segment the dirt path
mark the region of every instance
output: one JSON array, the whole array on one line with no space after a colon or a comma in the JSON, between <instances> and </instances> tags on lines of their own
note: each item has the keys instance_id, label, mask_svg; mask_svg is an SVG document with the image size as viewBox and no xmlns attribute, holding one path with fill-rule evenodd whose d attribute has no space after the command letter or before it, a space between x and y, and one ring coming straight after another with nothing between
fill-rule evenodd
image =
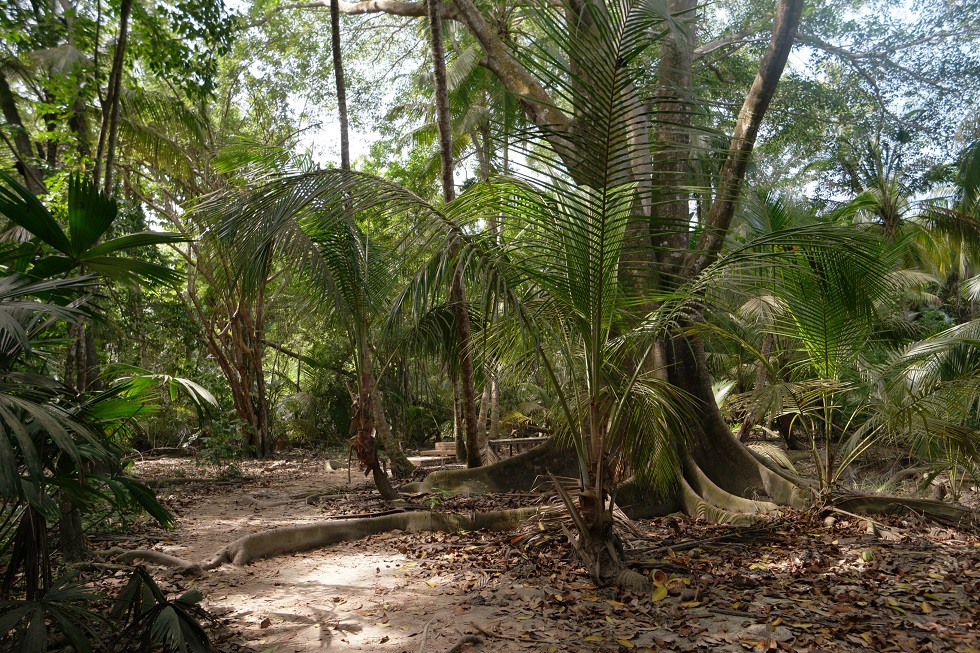
<instances>
[{"instance_id":1,"label":"dirt path","mask_svg":"<svg viewBox=\"0 0 980 653\"><path fill-rule=\"evenodd\" d=\"M519 542L510 534L389 533L240 567L224 565L192 583L205 593L205 607L243 637L241 647L224 643L222 649L272 653L351 651L444 653L467 634L479 634L486 642L460 651L769 651L980 651L980 610L974 598L980 590L980 543L975 536L919 523L883 524L877 531L842 515L832 528L795 515L764 529L741 530L670 518L640 525L651 537L630 542L633 558L655 573L665 588L649 597L623 596L613 589L595 590L575 564L563 537L544 532ZM234 486L179 485L159 493L181 521L178 529L164 534L155 548L191 560L204 560L229 541L258 530L321 520L331 515L374 509L363 491L367 486L356 474L350 487L345 472L325 471L321 461L282 461L249 464L244 471L253 480ZM196 473L189 461L165 460L140 463L140 472L148 476ZM340 495L314 507L302 501L271 507L257 506L322 492ZM458 509L450 498L434 496L427 501Z\"/></svg>"},{"instance_id":2,"label":"dirt path","mask_svg":"<svg viewBox=\"0 0 980 653\"><path fill-rule=\"evenodd\" d=\"M472 580L483 577L479 572L434 571L398 551L408 546L397 532L269 560L260 560L243 568L226 564L194 583L205 595L204 607L239 630L253 650L271 653L342 650L387 652L418 651L425 631L425 651L447 651L466 633L475 633L470 621L491 629L499 620L497 607L466 604L462 589L472 587ZM324 517L324 508L300 502L265 508L258 507L249 497L268 503L315 494L364 491L366 485L355 473L349 486L347 471L324 471L322 462L282 462L250 467L244 471L257 480L200 495L200 486L161 491L161 495L179 516L179 526L156 549L190 560L204 560L229 541L258 530L312 522ZM150 475L189 471L185 461L166 460L140 464L141 472ZM490 650L503 651L549 650L550 646L537 647L498 640Z\"/></svg>"}]
</instances>

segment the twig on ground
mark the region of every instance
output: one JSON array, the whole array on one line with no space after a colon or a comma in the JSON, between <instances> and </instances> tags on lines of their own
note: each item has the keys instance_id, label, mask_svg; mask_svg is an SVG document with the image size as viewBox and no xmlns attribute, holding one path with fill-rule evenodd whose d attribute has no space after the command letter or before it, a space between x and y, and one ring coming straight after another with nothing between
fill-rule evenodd
<instances>
[{"instance_id":1,"label":"twig on ground","mask_svg":"<svg viewBox=\"0 0 980 653\"><path fill-rule=\"evenodd\" d=\"M533 643L560 644L560 642L556 640L541 638L526 638L504 635L487 629L474 622L470 622L471 626L478 631L489 638L506 640L527 643Z\"/></svg>"},{"instance_id":2,"label":"twig on ground","mask_svg":"<svg viewBox=\"0 0 980 653\"><path fill-rule=\"evenodd\" d=\"M435 618L434 616L426 623L422 633L422 637L419 650L419 653L425 653L425 646L427 638L428 630L430 625Z\"/></svg>"}]
</instances>

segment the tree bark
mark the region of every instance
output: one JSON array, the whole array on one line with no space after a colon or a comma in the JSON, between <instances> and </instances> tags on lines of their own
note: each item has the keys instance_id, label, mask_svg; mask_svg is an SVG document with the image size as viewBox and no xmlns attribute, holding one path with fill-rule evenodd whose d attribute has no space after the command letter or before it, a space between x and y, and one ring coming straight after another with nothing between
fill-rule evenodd
<instances>
[{"instance_id":1,"label":"tree bark","mask_svg":"<svg viewBox=\"0 0 980 653\"><path fill-rule=\"evenodd\" d=\"M350 170L349 140L349 130L346 97L346 86L342 58L339 10L339 0L330 0L331 34L332 53L338 106L338 116L340 124L340 135L341 169L346 171Z\"/></svg>"},{"instance_id":2,"label":"tree bark","mask_svg":"<svg viewBox=\"0 0 980 653\"><path fill-rule=\"evenodd\" d=\"M479 441L477 423L474 375L471 346L471 329L464 284L462 263L460 259L461 247L458 237L453 233L449 253L454 265L449 296L454 312L457 341L460 358L460 380L464 422L466 434L467 467L480 467L483 463ZM437 0L427 0L429 27L433 61L437 125L439 136L439 143L443 197L446 204L455 200L455 190L453 178L452 141L443 39Z\"/></svg>"},{"instance_id":3,"label":"tree bark","mask_svg":"<svg viewBox=\"0 0 980 653\"><path fill-rule=\"evenodd\" d=\"M134 0L122 0L120 10L120 26L108 84L106 104L103 108L102 124L94 169L94 176L97 184L98 182L103 152L105 155L105 177L104 190L107 194L111 194L113 165L118 132L119 115L121 100L121 89L126 46L128 40L129 20Z\"/></svg>"},{"instance_id":4,"label":"tree bark","mask_svg":"<svg viewBox=\"0 0 980 653\"><path fill-rule=\"evenodd\" d=\"M35 159L30 137L24 126L11 88L4 74L0 70L0 108L6 122L13 132L13 145L12 152L17 159L16 168L23 178L28 189L37 196L47 193L40 171L34 163Z\"/></svg>"},{"instance_id":5,"label":"tree bark","mask_svg":"<svg viewBox=\"0 0 980 653\"><path fill-rule=\"evenodd\" d=\"M398 440L393 434L385 414L381 397L375 386L375 390L372 397L372 406L373 416L378 437L388 456L391 463L393 475L397 478L402 479L410 477L415 467L408 459Z\"/></svg>"},{"instance_id":6,"label":"tree bark","mask_svg":"<svg viewBox=\"0 0 980 653\"><path fill-rule=\"evenodd\" d=\"M660 286L665 290L676 286L688 245L690 184L689 180L690 132L692 116L692 98L694 47L693 13L697 4L696 0L669 0L670 13L677 15L682 29L666 36L661 47L661 59L657 68L657 92L654 134L654 152L652 169L653 187L663 189L651 211L652 222L663 227L657 231L667 234L656 245L662 248L659 259Z\"/></svg>"},{"instance_id":7,"label":"tree bark","mask_svg":"<svg viewBox=\"0 0 980 653\"><path fill-rule=\"evenodd\" d=\"M451 376L451 380L453 395L453 438L456 446L455 451L458 462L466 462L467 458L466 452L465 429L463 425L461 393L458 380L455 376Z\"/></svg>"},{"instance_id":8,"label":"tree bark","mask_svg":"<svg viewBox=\"0 0 980 653\"><path fill-rule=\"evenodd\" d=\"M794 43L803 8L803 0L780 0L777 6L771 40L760 64L759 70L739 113L735 130L721 174L716 198L713 202L696 251L689 254L687 263L688 275L692 277L702 271L715 260L722 247L737 206L749 160L763 119L774 95Z\"/></svg>"},{"instance_id":9,"label":"tree bark","mask_svg":"<svg viewBox=\"0 0 980 653\"><path fill-rule=\"evenodd\" d=\"M499 376L496 374L492 374L490 382L491 386L490 395L490 419L488 436L488 440L492 441L500 437L500 391Z\"/></svg>"},{"instance_id":10,"label":"tree bark","mask_svg":"<svg viewBox=\"0 0 980 653\"><path fill-rule=\"evenodd\" d=\"M376 405L374 395L376 388L370 358L370 349L366 329L360 329L355 333L357 354L359 358L358 371L358 396L352 408L351 445L365 473L371 473L380 494L385 501L393 501L399 499L400 495L392 486L387 474L381 466L377 453L375 417L377 413L374 405L381 406L379 401Z\"/></svg>"}]
</instances>

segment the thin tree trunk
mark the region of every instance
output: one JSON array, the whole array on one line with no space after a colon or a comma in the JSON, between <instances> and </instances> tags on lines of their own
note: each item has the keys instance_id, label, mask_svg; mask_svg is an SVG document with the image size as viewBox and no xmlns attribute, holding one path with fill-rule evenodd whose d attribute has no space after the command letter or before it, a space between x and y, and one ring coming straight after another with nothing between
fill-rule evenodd
<instances>
[{"instance_id":1,"label":"thin tree trunk","mask_svg":"<svg viewBox=\"0 0 980 653\"><path fill-rule=\"evenodd\" d=\"M756 376L754 387L754 392L759 393L764 388L767 377L767 368L768 358L771 352L774 342L774 337L772 333L766 333L759 353L761 359L759 369ZM747 414L744 419L737 436L740 442L746 442L751 434L752 430L761 416L757 408Z\"/></svg>"},{"instance_id":2,"label":"thin tree trunk","mask_svg":"<svg viewBox=\"0 0 980 653\"><path fill-rule=\"evenodd\" d=\"M122 0L120 10L120 26L109 79L105 106L103 106L102 124L94 168L94 178L98 184L102 158L105 153L105 178L104 189L107 194L111 193L113 164L118 133L119 111L121 100L121 89L126 46L128 40L129 20L134 0Z\"/></svg>"},{"instance_id":3,"label":"thin tree trunk","mask_svg":"<svg viewBox=\"0 0 980 653\"><path fill-rule=\"evenodd\" d=\"M480 449L482 461L486 464L495 462L497 458L491 449L489 443L487 422L491 411L492 393L492 381L488 379L483 391L479 408L478 421L478 441Z\"/></svg>"},{"instance_id":4,"label":"thin tree trunk","mask_svg":"<svg viewBox=\"0 0 980 653\"><path fill-rule=\"evenodd\" d=\"M388 476L381 466L377 453L376 429L374 417L378 412L374 410L375 400L374 395L376 388L370 358L370 349L366 329L359 329L355 335L358 360L358 396L353 409L351 429L352 433L351 445L364 471L372 474L379 492L385 501L393 501L400 498L399 493L394 489Z\"/></svg>"},{"instance_id":5,"label":"thin tree trunk","mask_svg":"<svg viewBox=\"0 0 980 653\"><path fill-rule=\"evenodd\" d=\"M457 341L460 358L460 379L464 422L466 433L467 467L480 467L483 463L478 437L474 377L471 347L471 329L464 285L462 265L460 259L461 245L457 236L453 235L450 257L455 261L450 290L450 300L455 315ZM450 119L443 40L437 0L427 0L427 4L433 60L436 110L441 166L441 177L444 201L448 203L455 199L453 172Z\"/></svg>"},{"instance_id":6,"label":"thin tree trunk","mask_svg":"<svg viewBox=\"0 0 980 653\"><path fill-rule=\"evenodd\" d=\"M330 0L331 36L332 54L335 77L338 108L338 116L340 124L341 169L346 171L350 169L349 140L349 130L346 97L346 87L342 59L339 11L339 0Z\"/></svg>"},{"instance_id":7,"label":"thin tree trunk","mask_svg":"<svg viewBox=\"0 0 980 653\"><path fill-rule=\"evenodd\" d=\"M385 414L380 392L375 389L372 400L372 411L378 438L389 458L394 476L401 479L410 477L415 466L408 459L398 440L393 434Z\"/></svg>"},{"instance_id":8,"label":"thin tree trunk","mask_svg":"<svg viewBox=\"0 0 980 653\"><path fill-rule=\"evenodd\" d=\"M497 374L491 375L490 410L490 422L488 436L488 440L491 441L499 438L500 432L500 389L499 378Z\"/></svg>"},{"instance_id":9,"label":"thin tree trunk","mask_svg":"<svg viewBox=\"0 0 980 653\"><path fill-rule=\"evenodd\" d=\"M69 561L77 561L86 559L91 552L88 547L81 519L81 511L65 492L58 491L58 504L60 517L58 524L58 531L62 556Z\"/></svg>"},{"instance_id":10,"label":"thin tree trunk","mask_svg":"<svg viewBox=\"0 0 980 653\"><path fill-rule=\"evenodd\" d=\"M466 452L465 431L463 425L461 394L458 380L454 375L451 379L453 394L453 437L455 444L456 457L459 462L466 462L467 458Z\"/></svg>"},{"instance_id":11,"label":"thin tree trunk","mask_svg":"<svg viewBox=\"0 0 980 653\"><path fill-rule=\"evenodd\" d=\"M481 448L486 445L487 419L489 414L490 392L490 385L488 381L484 386L479 405L477 420L477 425L478 437L481 444Z\"/></svg>"}]
</instances>

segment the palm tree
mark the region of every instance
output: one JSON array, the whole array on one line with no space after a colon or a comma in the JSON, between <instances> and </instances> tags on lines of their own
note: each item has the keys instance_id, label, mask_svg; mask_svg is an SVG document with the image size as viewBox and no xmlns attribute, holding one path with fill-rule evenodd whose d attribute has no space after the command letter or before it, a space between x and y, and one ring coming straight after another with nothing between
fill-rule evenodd
<instances>
[{"instance_id":1,"label":"palm tree","mask_svg":"<svg viewBox=\"0 0 980 653\"><path fill-rule=\"evenodd\" d=\"M689 327L699 318L689 299L704 296L707 282L723 268L758 257L751 247L722 263L714 263L727 225L705 234L703 250L684 277L676 275L673 284L658 284L648 218L642 213L665 191L636 176L636 162L647 160L647 140L638 137L651 113L637 83L650 33L674 22L656 3L587 4L577 16L580 29L566 32L564 18L548 7L531 12L562 53L536 52L548 67L538 71L574 112L574 121L542 124L534 157L551 174L523 180L495 180L475 186L439 208L384 180L342 171L324 171L275 179L251 196L246 215L229 222L224 230L242 239L290 232L298 217L314 225L343 223L349 211L399 214L404 225L441 250L402 297L416 301L439 297L438 287L465 267L509 306L501 320L519 324L526 346L539 357L556 397L557 419L578 460L577 499L561 488L579 531L579 550L597 582L645 583L625 569L612 526L616 486L628 474L667 497L665 503L723 519L734 511L754 512L774 505L736 497L726 492L754 482L768 490L775 501L799 501L794 484L761 466L735 442L717 412L703 369L703 349ZM509 224L522 225L521 237L505 244L471 231L471 226L503 215ZM722 173L722 208L714 207L713 224L724 224L741 165L733 164ZM670 343L668 378L653 365L656 342ZM684 425L692 412L705 433L687 440ZM728 487L718 488L702 469L714 458L710 471ZM732 157L740 161L749 135L743 135ZM778 53L770 55L763 66L781 66ZM671 223L657 226L665 233L679 227Z\"/></svg>"},{"instance_id":2,"label":"palm tree","mask_svg":"<svg viewBox=\"0 0 980 653\"><path fill-rule=\"evenodd\" d=\"M378 307L389 293L394 279L392 260L377 239L370 238L354 219L354 209L358 204L358 195L336 185L324 187L321 178L357 174L343 171L331 170L296 174L268 182L255 190L223 195L201 208L213 225L212 234L236 245L242 264L250 263L253 274L244 268L243 280L253 278L256 267L266 265L273 254L279 254L299 267L317 300L312 303L329 310L349 332L358 378L358 393L355 403L355 419L352 423L352 444L366 473L373 473L380 491L390 501L398 496L391 486L376 454L375 430L392 462L394 474L400 478L410 473L412 466L390 431L383 409L375 378L373 336Z\"/></svg>"},{"instance_id":3,"label":"palm tree","mask_svg":"<svg viewBox=\"0 0 980 653\"><path fill-rule=\"evenodd\" d=\"M450 284L450 301L453 306L458 347L460 357L459 374L463 419L466 435L466 454L468 467L478 467L483 464L482 453L478 433L470 319L466 298L462 267L458 266L452 274ZM454 173L452 155L452 131L450 123L449 103L442 29L437 0L427 0L428 18L433 61L436 113L439 138L443 200L448 203L455 199ZM451 256L458 257L460 246L454 243L451 247Z\"/></svg>"},{"instance_id":4,"label":"palm tree","mask_svg":"<svg viewBox=\"0 0 980 653\"><path fill-rule=\"evenodd\" d=\"M0 494L5 512L0 537L10 558L0 591L6 598L22 570L28 601L37 599L52 589L50 552L47 543L47 522L57 514L63 554L67 557L85 551L79 513L96 498L108 499L116 505L138 503L164 524L172 520L146 487L120 474L122 449L106 436L122 421L144 410L142 397L123 397L126 388L117 385L107 391L82 395L49 374L42 344L58 323L73 323L96 314L87 301L104 279L173 281L177 274L165 267L117 255L134 247L179 242L181 236L151 232L132 234L97 244L116 218L116 205L91 183L75 178L69 182L67 233L34 194L4 173L0 173L0 214L32 238L22 243L3 243L0 266L0 421L4 435L0 439ZM85 469L98 462L108 474ZM74 274L84 265L89 274Z\"/></svg>"}]
</instances>

